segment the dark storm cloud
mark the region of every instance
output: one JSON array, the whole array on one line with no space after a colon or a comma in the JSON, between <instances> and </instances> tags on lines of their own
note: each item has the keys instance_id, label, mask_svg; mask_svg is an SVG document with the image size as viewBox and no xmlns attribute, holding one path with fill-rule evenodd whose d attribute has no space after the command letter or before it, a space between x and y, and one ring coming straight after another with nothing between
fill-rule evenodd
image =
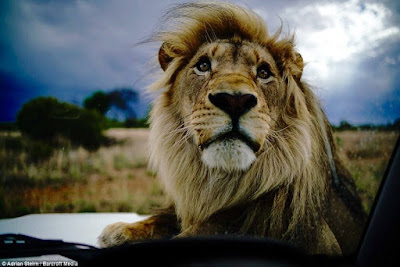
<instances>
[{"instance_id":1,"label":"dark storm cloud","mask_svg":"<svg viewBox=\"0 0 400 267\"><path fill-rule=\"evenodd\" d=\"M111 89L119 87L133 87L138 90L142 90L148 82L149 62L157 53L157 47L150 45L132 46L147 37L153 30L159 18L167 8L178 1L140 1L121 0L117 1L3 1L1 7L0 36L0 72L2 79L1 106L5 101L19 107L29 97L41 95L52 95L64 100L78 103L96 89ZM316 91L322 98L330 120L335 123L343 119L356 123L394 120L398 116L396 106L399 101L399 85L397 81L400 57L398 49L399 35L396 30L400 24L399 5L396 1L315 1L311 0L293 1L269 1L254 0L235 2L252 8L265 18L272 32L276 30L282 21L292 30L296 30L299 49L308 64L305 71L305 78L321 89ZM372 25L364 25L379 32L372 34L365 29L357 30L359 20L365 24L372 20ZM12 82L19 84L12 91L3 89ZM323 40L331 33L337 36L337 44L329 39ZM145 111L148 101L143 103L141 116ZM10 115L17 108L8 108ZM337 12L329 15L329 11Z\"/></svg>"},{"instance_id":2,"label":"dark storm cloud","mask_svg":"<svg viewBox=\"0 0 400 267\"><path fill-rule=\"evenodd\" d=\"M116 85L132 84L141 73L141 68L134 63L143 61L143 51L137 52L132 45L150 31L152 26L151 22L158 16L157 12L153 12L140 2L125 1L116 6L107 4L111 2L61 1L53 1L45 4L41 2L20 1L22 2L14 2L7 20L12 28L11 33L7 36L8 42L12 44L12 51L6 62L2 60L1 69L11 71L24 73L51 86L59 88L79 87L90 89L94 87L112 87ZM12 54L17 55L16 59Z\"/></svg>"},{"instance_id":3,"label":"dark storm cloud","mask_svg":"<svg viewBox=\"0 0 400 267\"><path fill-rule=\"evenodd\" d=\"M353 75L354 78L344 83L339 82L330 84L330 92L325 94L325 107L330 117L336 119L335 124L342 120L349 120L349 117L353 123L384 123L392 121L400 116L400 82L398 78L400 75L400 66L399 47L395 48L388 48L388 53L372 58L365 58L355 65L356 70Z\"/></svg>"},{"instance_id":4,"label":"dark storm cloud","mask_svg":"<svg viewBox=\"0 0 400 267\"><path fill-rule=\"evenodd\" d=\"M29 97L41 95L52 95L67 101L81 103L82 99L95 90L102 89L112 89L118 87L133 87L137 90L141 90L145 83L144 77L147 73L147 63L156 51L148 46L142 46L134 47L134 44L146 37L152 30L158 18L168 4L167 0L158 4L159 8L155 8L146 1L120 1L116 2L102 1L12 1L3 3L1 16L0 63L0 70L3 75L2 87L17 79L19 84L17 93L13 91L2 92L2 102L15 102L19 108ZM146 112L147 107L141 107L141 113ZM8 113L15 113L15 108L11 108ZM15 99L18 95L26 95L26 97ZM39 83L41 87L31 85ZM9 119L10 115L0 119Z\"/></svg>"}]
</instances>

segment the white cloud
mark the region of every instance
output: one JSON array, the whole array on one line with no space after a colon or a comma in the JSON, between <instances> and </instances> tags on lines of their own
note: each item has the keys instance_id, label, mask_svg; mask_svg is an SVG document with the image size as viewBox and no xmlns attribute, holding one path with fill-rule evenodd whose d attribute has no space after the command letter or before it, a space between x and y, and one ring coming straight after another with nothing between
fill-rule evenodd
<instances>
[{"instance_id":1,"label":"white cloud","mask_svg":"<svg viewBox=\"0 0 400 267\"><path fill-rule=\"evenodd\" d=\"M279 25L273 19L279 17L283 20L284 26L295 32L298 50L302 55L307 64L304 73L303 78L318 88L317 93L322 99L330 120L335 123L344 118L355 123L383 120L390 113L385 113L383 105L388 101L400 102L390 97L399 95L396 91L399 72L395 68L400 62L399 46L400 42L400 27L398 26L399 14L395 9L389 9L387 5L377 0L365 1L354 0L334 1L317 1L301 0L279 8L271 8L261 1L256 2L257 11L266 21L270 25ZM391 116L399 116L392 113Z\"/></svg>"},{"instance_id":2,"label":"white cloud","mask_svg":"<svg viewBox=\"0 0 400 267\"><path fill-rule=\"evenodd\" d=\"M312 80L318 79L325 86L331 83L331 79L337 79L337 77L344 79L352 76L351 69L358 69L354 66L358 63L360 58L375 57L379 54L379 48L382 43L391 38L400 38L400 27L389 24L389 19L392 13L386 6L380 3L362 3L358 0L351 0L343 2L311 2L302 6L298 5L294 7L290 7L283 10L280 16L287 20L291 28L295 26L298 48L308 65L305 73L305 77ZM268 12L258 8L260 14L267 19ZM343 64L350 64L344 72ZM335 72L339 75L331 75Z\"/></svg>"}]
</instances>

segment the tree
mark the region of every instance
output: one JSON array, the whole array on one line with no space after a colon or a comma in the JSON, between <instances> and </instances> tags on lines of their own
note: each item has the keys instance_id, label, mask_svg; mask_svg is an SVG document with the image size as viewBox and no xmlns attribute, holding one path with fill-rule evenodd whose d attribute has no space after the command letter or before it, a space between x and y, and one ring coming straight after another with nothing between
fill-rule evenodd
<instances>
[{"instance_id":1,"label":"tree","mask_svg":"<svg viewBox=\"0 0 400 267\"><path fill-rule=\"evenodd\" d=\"M105 115L112 107L115 108L124 115L125 118L136 118L136 115L132 105L133 103L137 102L138 98L138 93L134 90L130 88L118 88L106 93L101 91L96 91L90 96L85 99L83 105L86 109L95 110L99 112L100 114Z\"/></svg>"},{"instance_id":2,"label":"tree","mask_svg":"<svg viewBox=\"0 0 400 267\"><path fill-rule=\"evenodd\" d=\"M344 120L343 119L340 123L339 128L341 130L348 130L353 128L353 126L348 122Z\"/></svg>"},{"instance_id":3,"label":"tree","mask_svg":"<svg viewBox=\"0 0 400 267\"><path fill-rule=\"evenodd\" d=\"M394 121L393 126L393 128L396 130L400 130L400 118L398 118Z\"/></svg>"},{"instance_id":4,"label":"tree","mask_svg":"<svg viewBox=\"0 0 400 267\"><path fill-rule=\"evenodd\" d=\"M84 106L86 109L99 111L98 112L104 116L106 112L110 109L111 103L111 99L110 95L105 93L101 91L97 91L94 93L89 97L84 100Z\"/></svg>"},{"instance_id":5,"label":"tree","mask_svg":"<svg viewBox=\"0 0 400 267\"><path fill-rule=\"evenodd\" d=\"M115 89L108 93L109 96L111 100L111 106L114 106L120 110L124 113L126 118L136 118L136 114L132 107L132 103L134 103L138 101L138 94L135 90L128 88L121 88L119 89Z\"/></svg>"},{"instance_id":6,"label":"tree","mask_svg":"<svg viewBox=\"0 0 400 267\"><path fill-rule=\"evenodd\" d=\"M103 127L104 121L103 117L96 111L82 109L74 105L63 102L58 102L57 98L47 97L39 97L24 104L17 116L17 124L22 133L25 134L35 140L50 142L54 141L59 136L69 139L74 144L81 145L90 150L97 149L100 145L104 138L101 131Z\"/></svg>"}]
</instances>

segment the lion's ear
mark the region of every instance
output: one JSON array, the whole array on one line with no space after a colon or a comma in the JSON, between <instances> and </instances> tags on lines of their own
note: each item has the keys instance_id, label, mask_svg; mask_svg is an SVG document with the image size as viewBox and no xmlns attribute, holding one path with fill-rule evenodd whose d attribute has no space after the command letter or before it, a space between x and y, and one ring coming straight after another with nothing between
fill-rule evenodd
<instances>
[{"instance_id":1,"label":"lion's ear","mask_svg":"<svg viewBox=\"0 0 400 267\"><path fill-rule=\"evenodd\" d=\"M301 79L302 73L303 73L304 65L303 59L300 53L296 52L294 56L294 64L296 67L292 69L292 74L294 78L298 81Z\"/></svg>"},{"instance_id":2,"label":"lion's ear","mask_svg":"<svg viewBox=\"0 0 400 267\"><path fill-rule=\"evenodd\" d=\"M162 68L164 72L173 59L171 47L168 43L164 42L159 49L158 58L161 68Z\"/></svg>"},{"instance_id":3,"label":"lion's ear","mask_svg":"<svg viewBox=\"0 0 400 267\"><path fill-rule=\"evenodd\" d=\"M286 69L283 71L286 71L292 76L294 80L299 81L301 81L300 80L302 76L304 65L303 59L300 53L296 52L292 50L289 54L288 56L286 53L286 58L283 59L287 62L286 63L283 68Z\"/></svg>"},{"instance_id":4,"label":"lion's ear","mask_svg":"<svg viewBox=\"0 0 400 267\"><path fill-rule=\"evenodd\" d=\"M282 75L286 76L288 75L292 76L295 81L300 81L303 72L304 64L302 56L296 51L295 51L293 38L288 40L286 39L279 41L273 43L267 46L268 49L271 53L275 59L278 67Z\"/></svg>"}]
</instances>

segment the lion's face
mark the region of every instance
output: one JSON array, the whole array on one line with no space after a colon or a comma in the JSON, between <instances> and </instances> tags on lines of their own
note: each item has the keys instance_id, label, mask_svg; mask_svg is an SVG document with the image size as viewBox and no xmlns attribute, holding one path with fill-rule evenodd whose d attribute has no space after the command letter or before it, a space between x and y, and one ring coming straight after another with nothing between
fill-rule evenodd
<instances>
[{"instance_id":1,"label":"lion's face","mask_svg":"<svg viewBox=\"0 0 400 267\"><path fill-rule=\"evenodd\" d=\"M285 211L290 208L290 231L295 231L295 226L303 219L308 225L313 214L318 214L325 195L333 158L328 154L330 143L327 120L313 91L301 78L304 65L301 55L296 51L294 36L282 36L280 29L271 36L263 19L254 12L232 4L223 2L195 2L180 6L170 11L166 17L169 22L151 40L161 42L158 59L163 72L149 88L153 91L164 90L155 101L150 114L149 163L152 169L156 171L165 187L168 197L172 200L183 229L188 229L197 223L202 223L221 210L226 210L237 205L244 205L263 196L274 196L273 205L264 222L271 225L278 235L290 232L282 228Z\"/></svg>"},{"instance_id":2,"label":"lion's face","mask_svg":"<svg viewBox=\"0 0 400 267\"><path fill-rule=\"evenodd\" d=\"M201 152L203 162L211 168L220 168L228 171L248 169L264 149L264 145L285 94L284 90L280 90L281 81L275 61L267 49L253 43L245 41L239 42L230 42L226 40L203 44L178 76L174 92L174 97L180 105L181 116L193 137L193 141L198 147Z\"/></svg>"}]
</instances>

